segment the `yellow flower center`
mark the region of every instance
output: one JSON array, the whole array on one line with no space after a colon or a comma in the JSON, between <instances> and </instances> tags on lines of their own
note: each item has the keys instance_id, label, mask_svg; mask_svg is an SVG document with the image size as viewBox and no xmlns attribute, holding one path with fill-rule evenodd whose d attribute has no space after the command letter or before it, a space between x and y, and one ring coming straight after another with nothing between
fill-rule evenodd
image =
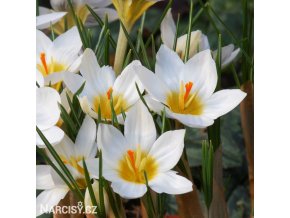
<instances>
[{"instance_id":1,"label":"yellow flower center","mask_svg":"<svg viewBox=\"0 0 290 218\"><path fill-rule=\"evenodd\" d=\"M119 166L118 170L119 176L123 179L127 181L141 184L145 184L146 182L144 172L146 172L147 178L148 182L149 181L155 177L157 173L158 167L157 163L153 157L149 155L145 152L141 150L140 145L138 145L136 150L128 150L126 154L124 156L119 162Z\"/></svg>"},{"instance_id":2,"label":"yellow flower center","mask_svg":"<svg viewBox=\"0 0 290 218\"><path fill-rule=\"evenodd\" d=\"M182 80L180 84L180 88L179 92L172 92L167 95L167 97L166 102L172 112L173 111L174 113L185 114L198 115L202 114L203 110L203 105L200 98L198 96L196 92L191 94L191 90L193 86L193 82L189 82L184 85L184 83Z\"/></svg>"},{"instance_id":3,"label":"yellow flower center","mask_svg":"<svg viewBox=\"0 0 290 218\"><path fill-rule=\"evenodd\" d=\"M66 70L67 68L67 66L54 60L53 59L52 57L50 61L47 61L46 59L46 55L45 53L41 53L40 56L40 62L42 63L37 64L37 68L42 74L45 77L51 74L56 72L60 72ZM57 90L59 90L61 83L61 82L54 84L55 85L51 86Z\"/></svg>"},{"instance_id":4,"label":"yellow flower center","mask_svg":"<svg viewBox=\"0 0 290 218\"><path fill-rule=\"evenodd\" d=\"M128 105L126 101L123 97L123 95L112 95L113 91L112 87L110 87L104 95L95 96L94 100L93 109L96 112L98 112L100 107L101 113L101 115L103 119L111 120L112 116L111 103L111 95L113 98L113 107L116 114L117 115L121 114L121 113L126 111L128 107Z\"/></svg>"}]
</instances>

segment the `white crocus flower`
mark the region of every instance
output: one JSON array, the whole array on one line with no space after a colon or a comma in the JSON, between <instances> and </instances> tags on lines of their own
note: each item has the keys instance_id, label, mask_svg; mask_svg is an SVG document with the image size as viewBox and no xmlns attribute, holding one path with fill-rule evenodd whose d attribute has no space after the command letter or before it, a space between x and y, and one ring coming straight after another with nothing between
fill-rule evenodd
<instances>
[{"instance_id":1,"label":"white crocus flower","mask_svg":"<svg viewBox=\"0 0 290 218\"><path fill-rule=\"evenodd\" d=\"M146 171L148 182L151 189L158 193L181 194L192 191L192 183L187 179L181 176L177 175L177 172L171 170L177 163L181 157L184 146L184 140L185 130L178 130L165 132L156 141L156 130L153 119L151 115L140 99L128 113L124 125L124 136L118 129L111 125L103 124L99 124L98 135L98 144L102 150L103 164L103 175L107 180L111 181L113 190L121 196L128 199L142 197L147 191L145 176Z\"/></svg>"},{"instance_id":2,"label":"white crocus flower","mask_svg":"<svg viewBox=\"0 0 290 218\"><path fill-rule=\"evenodd\" d=\"M82 92L79 96L81 106L84 112L96 119L98 118L98 112L100 108L102 118L104 119L111 120L112 116L111 111L111 96L113 103L113 107L116 113L119 122L123 122L122 111L127 112L131 106L135 104L139 98L135 83L137 83L142 94L143 90L144 90L137 77L136 72L136 66L141 66L140 61L134 61L127 66L120 75L116 79L114 72L111 67L107 66L100 67L94 53L91 49L86 49L83 55L80 71L82 76L75 74L65 74L64 81L68 88L74 93L79 89L81 85L85 82L85 86Z\"/></svg>"},{"instance_id":3,"label":"white crocus flower","mask_svg":"<svg viewBox=\"0 0 290 218\"><path fill-rule=\"evenodd\" d=\"M118 18L117 13L114 9L107 7L113 2L110 0L72 0L72 4L75 12L78 18L85 24L90 26L97 24L95 20L90 13L86 6L89 5L99 17L104 20L107 14L109 23ZM53 10L43 7L39 7L39 11L40 15L48 14L52 13L61 12L67 12L66 16L58 22L53 26L54 30L57 34L62 34L65 30L65 25L69 28L75 25L73 15L69 7L67 0L50 0L51 5ZM46 26L42 28L47 28Z\"/></svg>"},{"instance_id":4,"label":"white crocus flower","mask_svg":"<svg viewBox=\"0 0 290 218\"><path fill-rule=\"evenodd\" d=\"M55 89L48 87L42 87L36 89L36 124L41 131L51 144L54 145L58 143L62 140L64 136L64 132L58 127L56 125L60 118L60 111L58 105L61 100L59 93ZM45 147L44 143L38 134L36 134L36 144L40 147ZM41 77L39 77L38 81L41 81Z\"/></svg>"},{"instance_id":5,"label":"white crocus flower","mask_svg":"<svg viewBox=\"0 0 290 218\"><path fill-rule=\"evenodd\" d=\"M98 166L99 162L97 158L95 158L97 152L96 135L96 125L93 119L88 116L86 116L84 120L74 143L72 141L69 137L65 135L63 140L59 144L54 147L56 151L60 157L71 173L73 177L76 181L80 189L85 189L86 185L83 166L82 161L84 158L89 172L91 176L98 177ZM36 208L37 212L37 215L47 212L49 212L44 210L45 208L49 210L51 206L52 207L58 204L61 199L63 199L69 190L68 186L65 183L53 169L51 166L45 165L38 165L36 173L36 188L44 191L38 195L36 200L37 204ZM48 155L50 158L58 166L57 162L56 162L49 152Z\"/></svg>"},{"instance_id":6,"label":"white crocus flower","mask_svg":"<svg viewBox=\"0 0 290 218\"><path fill-rule=\"evenodd\" d=\"M81 60L81 56L78 55L81 49L82 45L77 28L73 26L73 28L69 30L63 34L59 36L52 42L42 31L37 30L37 43L36 60L36 64L37 70L44 76L45 86L51 84L57 91L60 87L64 72L77 72L79 68Z\"/></svg>"},{"instance_id":7,"label":"white crocus flower","mask_svg":"<svg viewBox=\"0 0 290 218\"><path fill-rule=\"evenodd\" d=\"M148 104L151 109L159 114L165 107L166 116L170 118L178 120L186 126L198 128L204 128L213 124L215 119L229 112L234 108L245 98L246 94L239 89L223 90L214 93L217 83L217 74L215 62L212 58L210 50L203 51L195 55L184 64L178 55L163 44L157 54L157 59L155 69L155 74L144 67L140 67L137 71L140 80L150 96L146 98Z\"/></svg>"},{"instance_id":8,"label":"white crocus flower","mask_svg":"<svg viewBox=\"0 0 290 218\"><path fill-rule=\"evenodd\" d=\"M39 29L44 29L48 28L52 25L59 21L62 17L66 15L67 12L52 12L52 13L40 15L36 17L36 28Z\"/></svg>"},{"instance_id":9,"label":"white crocus flower","mask_svg":"<svg viewBox=\"0 0 290 218\"><path fill-rule=\"evenodd\" d=\"M160 28L161 32L161 37L164 44L171 49L173 49L175 35L176 33L176 26L172 16L171 9L169 9L161 24ZM200 51L206 50L211 48L210 47L207 36L203 34L199 29L195 31L191 32L190 45L189 54L189 58L193 57L196 54ZM238 54L239 54L240 50L239 48L234 51L234 44L230 44L222 48L222 55L221 59L222 63L222 68L224 68L233 61L234 61ZM177 38L176 51L178 53L182 60L184 59L186 46L187 34ZM216 58L217 50L212 52L214 59Z\"/></svg>"}]
</instances>

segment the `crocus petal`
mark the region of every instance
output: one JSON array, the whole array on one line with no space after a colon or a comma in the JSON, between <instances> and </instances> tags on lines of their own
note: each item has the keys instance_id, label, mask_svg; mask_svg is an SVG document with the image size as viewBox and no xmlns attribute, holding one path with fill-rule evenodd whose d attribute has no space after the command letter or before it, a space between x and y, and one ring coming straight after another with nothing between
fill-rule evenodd
<instances>
[{"instance_id":1,"label":"crocus petal","mask_svg":"<svg viewBox=\"0 0 290 218\"><path fill-rule=\"evenodd\" d=\"M170 90L164 82L156 75L153 72L142 66L139 66L137 72L137 74L141 82L148 93L155 99L159 101L164 103L166 102L167 94L170 93Z\"/></svg>"},{"instance_id":2,"label":"crocus petal","mask_svg":"<svg viewBox=\"0 0 290 218\"><path fill-rule=\"evenodd\" d=\"M168 48L173 49L174 40L176 32L176 25L175 25L171 11L171 8L170 8L167 13L162 22L160 27L161 33L161 37L163 42Z\"/></svg>"},{"instance_id":3,"label":"crocus petal","mask_svg":"<svg viewBox=\"0 0 290 218\"><path fill-rule=\"evenodd\" d=\"M39 87L43 87L44 85L44 78L42 74L37 70L36 71L36 82L38 83Z\"/></svg>"},{"instance_id":4,"label":"crocus petal","mask_svg":"<svg viewBox=\"0 0 290 218\"><path fill-rule=\"evenodd\" d=\"M169 171L167 172L158 174L153 180L149 181L149 185L155 192L160 193L165 193L174 195L179 194L183 194L192 191L192 182L184 177L175 174L177 173L173 171Z\"/></svg>"},{"instance_id":5,"label":"crocus petal","mask_svg":"<svg viewBox=\"0 0 290 218\"><path fill-rule=\"evenodd\" d=\"M80 97L79 100L81 107L84 113L88 114L90 116L95 119L98 119L98 114L94 111L92 109L87 96L83 96L85 97Z\"/></svg>"},{"instance_id":6,"label":"crocus petal","mask_svg":"<svg viewBox=\"0 0 290 218\"><path fill-rule=\"evenodd\" d=\"M83 156L84 158L88 158L91 153L92 150L94 149L97 131L96 123L95 122L90 116L86 115L81 126L76 138L75 143L77 151L78 154Z\"/></svg>"},{"instance_id":7,"label":"crocus petal","mask_svg":"<svg viewBox=\"0 0 290 218\"><path fill-rule=\"evenodd\" d=\"M64 71L60 72L56 72L48 75L44 77L45 84L46 86L53 85L59 82L63 81L64 77L64 73L67 73Z\"/></svg>"},{"instance_id":8,"label":"crocus petal","mask_svg":"<svg viewBox=\"0 0 290 218\"><path fill-rule=\"evenodd\" d=\"M36 123L38 127L42 130L47 129L51 127L56 124L59 119L60 115L60 111L58 107L58 103L60 103L60 97L57 91L56 90L49 87L44 87L36 90Z\"/></svg>"},{"instance_id":9,"label":"crocus petal","mask_svg":"<svg viewBox=\"0 0 290 218\"><path fill-rule=\"evenodd\" d=\"M142 66L140 62L141 61L134 61L128 65L117 78L113 86L113 97L116 95L122 95L129 107L136 103L139 98L139 95L136 88L136 82L141 93L143 93L144 89L137 76L136 72L139 68L138 67ZM126 109L125 107L124 110Z\"/></svg>"},{"instance_id":10,"label":"crocus petal","mask_svg":"<svg viewBox=\"0 0 290 218\"><path fill-rule=\"evenodd\" d=\"M157 53L156 58L156 62L155 71L157 76L172 90L178 91L179 90L180 82L180 71L184 68L184 64L177 54L170 49L166 46L162 45ZM160 87L155 87L158 88Z\"/></svg>"},{"instance_id":11,"label":"crocus petal","mask_svg":"<svg viewBox=\"0 0 290 218\"><path fill-rule=\"evenodd\" d=\"M43 191L37 196L36 203L36 216L38 216L44 213L50 212L50 209L57 205L61 199L62 200L65 197L69 190L69 188L54 188L52 189Z\"/></svg>"},{"instance_id":12,"label":"crocus petal","mask_svg":"<svg viewBox=\"0 0 290 218\"><path fill-rule=\"evenodd\" d=\"M65 186L65 184L62 180L56 173L51 166L47 165L37 165L36 168L36 189L41 190L50 189L54 188L58 186Z\"/></svg>"},{"instance_id":13,"label":"crocus petal","mask_svg":"<svg viewBox=\"0 0 290 218\"><path fill-rule=\"evenodd\" d=\"M49 28L51 24L55 24L58 21L64 16L65 16L67 12L53 12L55 13L51 13L42 15L36 17L36 28L38 29L42 29Z\"/></svg>"},{"instance_id":14,"label":"crocus petal","mask_svg":"<svg viewBox=\"0 0 290 218\"><path fill-rule=\"evenodd\" d=\"M77 57L77 59L69 66L68 71L70 72L77 73L80 69L80 67L82 60L83 55L79 55L81 56Z\"/></svg>"},{"instance_id":15,"label":"crocus petal","mask_svg":"<svg viewBox=\"0 0 290 218\"><path fill-rule=\"evenodd\" d=\"M158 171L160 172L164 172L169 170L173 168L177 163L181 156L184 146L184 142L185 130L177 130L173 131L168 131L161 135L156 141L153 145L149 153L150 156L154 157L154 158L158 164Z\"/></svg>"},{"instance_id":16,"label":"crocus petal","mask_svg":"<svg viewBox=\"0 0 290 218\"><path fill-rule=\"evenodd\" d=\"M122 182L113 182L111 186L112 186L114 192L119 194L122 198L129 199L133 199L141 197L146 193L147 189L146 185L144 184L131 183L129 182L124 181Z\"/></svg>"},{"instance_id":17,"label":"crocus petal","mask_svg":"<svg viewBox=\"0 0 290 218\"><path fill-rule=\"evenodd\" d=\"M214 91L216 87L217 81L217 74L215 61L212 58L210 50L207 50L200 52L191 58L185 65L184 70L182 75L184 76L184 83L191 81L193 83L193 87L191 91L193 93L197 92L198 96L202 99L206 99L210 96L211 96Z\"/></svg>"},{"instance_id":18,"label":"crocus petal","mask_svg":"<svg viewBox=\"0 0 290 218\"><path fill-rule=\"evenodd\" d=\"M160 115L161 115L161 113L164 109L166 106L160 102L155 100L149 95L148 94L144 96L144 99L147 105L150 109L151 110Z\"/></svg>"},{"instance_id":19,"label":"crocus petal","mask_svg":"<svg viewBox=\"0 0 290 218\"><path fill-rule=\"evenodd\" d=\"M208 42L208 37L206 35L202 34L199 46L199 51L201 51L205 50L210 49L209 40Z\"/></svg>"},{"instance_id":20,"label":"crocus petal","mask_svg":"<svg viewBox=\"0 0 290 218\"><path fill-rule=\"evenodd\" d=\"M95 8L101 8L109 6L109 5L113 3L112 2L111 0L86 0L86 2L90 7Z\"/></svg>"},{"instance_id":21,"label":"crocus petal","mask_svg":"<svg viewBox=\"0 0 290 218\"><path fill-rule=\"evenodd\" d=\"M189 58L193 57L199 50L200 43L202 38L202 33L200 30L196 30L196 31L191 32L190 44L189 53ZM184 59L186 50L187 33L177 39L176 52L181 55L181 58Z\"/></svg>"},{"instance_id":22,"label":"crocus petal","mask_svg":"<svg viewBox=\"0 0 290 218\"><path fill-rule=\"evenodd\" d=\"M156 131L153 119L147 108L145 106L141 100L139 100L131 109L127 114L124 127L124 134L127 140L130 144L134 146L139 145L141 146L142 150L149 151L156 139Z\"/></svg>"},{"instance_id":23,"label":"crocus petal","mask_svg":"<svg viewBox=\"0 0 290 218\"><path fill-rule=\"evenodd\" d=\"M76 156L76 150L75 145L71 139L66 135L65 134L62 140L62 141L55 146L54 147L55 150L61 158L68 160L72 157L70 156ZM53 160L54 160L53 156L52 156L49 151L47 155Z\"/></svg>"},{"instance_id":24,"label":"crocus petal","mask_svg":"<svg viewBox=\"0 0 290 218\"><path fill-rule=\"evenodd\" d=\"M43 134L50 143L50 144L55 145L59 143L63 138L64 137L64 133L63 130L56 126L53 126L47 129L43 130L42 131ZM45 148L46 147L44 143L38 134L37 132L36 137L36 145L41 148Z\"/></svg>"},{"instance_id":25,"label":"crocus petal","mask_svg":"<svg viewBox=\"0 0 290 218\"><path fill-rule=\"evenodd\" d=\"M90 178L93 178L98 179L99 177L99 159L97 158L89 158L91 159L86 159L85 161L88 171L90 175Z\"/></svg>"},{"instance_id":26,"label":"crocus petal","mask_svg":"<svg viewBox=\"0 0 290 218\"><path fill-rule=\"evenodd\" d=\"M183 124L189 127L196 128L205 128L212 125L214 122L215 121L211 118L205 115L197 115L183 114L179 114L171 112L168 108L164 108L166 109L166 116L170 118L175 119L179 121Z\"/></svg>"},{"instance_id":27,"label":"crocus petal","mask_svg":"<svg viewBox=\"0 0 290 218\"><path fill-rule=\"evenodd\" d=\"M36 54L37 58L40 57L40 54L49 50L49 49L52 45L52 41L41 31L40 30L36 30Z\"/></svg>"},{"instance_id":28,"label":"crocus petal","mask_svg":"<svg viewBox=\"0 0 290 218\"><path fill-rule=\"evenodd\" d=\"M70 110L70 106L68 102L67 95L72 102L72 97L73 97L72 93L67 89L69 88L64 88L61 93L60 96L61 100L61 104L68 113L69 113L71 109Z\"/></svg>"},{"instance_id":29,"label":"crocus petal","mask_svg":"<svg viewBox=\"0 0 290 218\"><path fill-rule=\"evenodd\" d=\"M63 80L68 89L73 93L76 93L85 82L85 79L81 76L80 75L68 72L63 74Z\"/></svg>"},{"instance_id":30,"label":"crocus petal","mask_svg":"<svg viewBox=\"0 0 290 218\"><path fill-rule=\"evenodd\" d=\"M238 49L234 50L227 59L225 59L222 63L222 68L226 68L228 65L234 61L240 52L240 51L239 47Z\"/></svg>"},{"instance_id":31,"label":"crocus petal","mask_svg":"<svg viewBox=\"0 0 290 218\"><path fill-rule=\"evenodd\" d=\"M111 67L107 66L100 67L97 61L96 57L94 53L91 49L86 49L83 55L82 62L80 67L80 71L83 76L86 79L86 83L90 85L88 86L95 87L95 93L100 94L106 94L109 88L113 86L115 79L115 74Z\"/></svg>"},{"instance_id":32,"label":"crocus petal","mask_svg":"<svg viewBox=\"0 0 290 218\"><path fill-rule=\"evenodd\" d=\"M130 148L127 141L120 131L113 126L112 125L100 124L98 128L97 139L98 146L99 146L103 153L103 161L107 164L113 168L115 168L118 164L118 162L124 154Z\"/></svg>"},{"instance_id":33,"label":"crocus petal","mask_svg":"<svg viewBox=\"0 0 290 218\"><path fill-rule=\"evenodd\" d=\"M51 13L55 12L53 10L45 7L39 6L39 15L42 15Z\"/></svg>"},{"instance_id":34,"label":"crocus petal","mask_svg":"<svg viewBox=\"0 0 290 218\"><path fill-rule=\"evenodd\" d=\"M205 102L205 105L204 114L209 117L213 119L215 119L227 113L232 110L246 97L246 93L238 89L234 89L230 90L222 90L215 93Z\"/></svg>"},{"instance_id":35,"label":"crocus petal","mask_svg":"<svg viewBox=\"0 0 290 218\"><path fill-rule=\"evenodd\" d=\"M79 33L76 27L73 27L66 32L58 36L53 42L53 44L51 48L50 47L50 52L55 59L62 63L66 63L69 67L78 57L78 54L82 46L82 43L80 38Z\"/></svg>"}]
</instances>

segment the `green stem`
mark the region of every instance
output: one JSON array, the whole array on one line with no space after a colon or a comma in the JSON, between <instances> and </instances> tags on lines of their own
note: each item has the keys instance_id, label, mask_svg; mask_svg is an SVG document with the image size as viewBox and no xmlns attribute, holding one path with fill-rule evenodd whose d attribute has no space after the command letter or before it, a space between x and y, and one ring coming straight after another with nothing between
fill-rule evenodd
<instances>
[{"instance_id":1,"label":"green stem","mask_svg":"<svg viewBox=\"0 0 290 218\"><path fill-rule=\"evenodd\" d=\"M125 34L121 25L120 27L118 39L116 51L114 66L114 69L117 75L121 73L123 65L124 59L126 57L126 53L128 42ZM129 27L127 30L129 34L130 30Z\"/></svg>"}]
</instances>

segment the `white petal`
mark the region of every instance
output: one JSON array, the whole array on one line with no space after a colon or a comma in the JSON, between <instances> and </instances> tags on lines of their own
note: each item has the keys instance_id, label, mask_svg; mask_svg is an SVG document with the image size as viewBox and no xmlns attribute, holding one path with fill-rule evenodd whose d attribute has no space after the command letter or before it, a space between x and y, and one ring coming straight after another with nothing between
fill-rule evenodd
<instances>
[{"instance_id":1,"label":"white petal","mask_svg":"<svg viewBox=\"0 0 290 218\"><path fill-rule=\"evenodd\" d=\"M48 87L44 87L42 88L38 88L36 91L36 125L42 130L47 129L51 127L56 124L59 119L60 115L60 111L58 107L58 103L60 103L60 97L57 91L54 89Z\"/></svg>"},{"instance_id":2,"label":"white petal","mask_svg":"<svg viewBox=\"0 0 290 218\"><path fill-rule=\"evenodd\" d=\"M98 128L97 139L97 141L98 145L102 151L103 155L103 161L113 168L115 168L118 164L118 162L126 152L129 148L127 140L125 138L120 131L113 126L112 125L100 124Z\"/></svg>"},{"instance_id":3,"label":"white petal","mask_svg":"<svg viewBox=\"0 0 290 218\"><path fill-rule=\"evenodd\" d=\"M42 74L37 70L36 71L36 81L40 87L43 87L44 85L44 78Z\"/></svg>"},{"instance_id":4,"label":"white petal","mask_svg":"<svg viewBox=\"0 0 290 218\"><path fill-rule=\"evenodd\" d=\"M148 110L145 106L141 100L139 100L131 109L127 114L124 127L124 134L127 140L131 145L135 146L140 145L142 149L142 150L149 151L156 139L156 131L154 122L152 117Z\"/></svg>"},{"instance_id":5,"label":"white petal","mask_svg":"<svg viewBox=\"0 0 290 218\"><path fill-rule=\"evenodd\" d=\"M68 73L64 71L60 72L56 72L48 75L44 77L45 84L46 86L53 85L59 82L63 81L64 77L64 74Z\"/></svg>"},{"instance_id":6,"label":"white petal","mask_svg":"<svg viewBox=\"0 0 290 218\"><path fill-rule=\"evenodd\" d=\"M114 86L113 85L115 80L115 74L111 67L105 66L101 68L100 67L97 61L96 57L94 53L91 49L86 49L83 55L82 62L80 67L80 71L83 76L86 80L86 84L89 84L90 87L94 87L95 92L96 92L100 94L106 94L109 88Z\"/></svg>"},{"instance_id":7,"label":"white petal","mask_svg":"<svg viewBox=\"0 0 290 218\"><path fill-rule=\"evenodd\" d=\"M225 59L222 63L222 68L226 68L228 65L234 61L240 52L240 51L239 47L238 49L234 50L227 59Z\"/></svg>"},{"instance_id":8,"label":"white petal","mask_svg":"<svg viewBox=\"0 0 290 218\"><path fill-rule=\"evenodd\" d=\"M48 13L53 13L54 11L50 9L45 7L39 6L39 15L50 14Z\"/></svg>"},{"instance_id":9,"label":"white petal","mask_svg":"<svg viewBox=\"0 0 290 218\"><path fill-rule=\"evenodd\" d=\"M73 73L77 73L80 69L80 67L82 60L83 55L79 55L81 56L77 57L77 59L75 59L73 63L69 66L68 71Z\"/></svg>"},{"instance_id":10,"label":"white petal","mask_svg":"<svg viewBox=\"0 0 290 218\"><path fill-rule=\"evenodd\" d=\"M111 3L112 5L112 1L110 0L86 0L86 2L90 7L95 8L102 8L110 5Z\"/></svg>"},{"instance_id":11,"label":"white petal","mask_svg":"<svg viewBox=\"0 0 290 218\"><path fill-rule=\"evenodd\" d=\"M199 50L200 43L202 39L202 33L200 30L196 30L196 31L191 32L190 45L189 54L189 58L193 57ZM181 58L184 59L185 55L186 44L187 38L187 34L185 34L177 39L176 52L179 54L181 54Z\"/></svg>"},{"instance_id":12,"label":"white petal","mask_svg":"<svg viewBox=\"0 0 290 218\"><path fill-rule=\"evenodd\" d=\"M42 192L37 196L36 203L36 216L38 216L44 213L49 212L49 210L58 204L60 200L62 200L66 195L69 190L68 188L54 188L50 190L46 190ZM45 210L46 209L48 210Z\"/></svg>"},{"instance_id":13,"label":"white petal","mask_svg":"<svg viewBox=\"0 0 290 218\"><path fill-rule=\"evenodd\" d=\"M45 53L49 50L52 45L52 41L42 32L38 30L36 30L36 56L38 60L40 56L40 54L44 52Z\"/></svg>"},{"instance_id":14,"label":"white petal","mask_svg":"<svg viewBox=\"0 0 290 218\"><path fill-rule=\"evenodd\" d=\"M95 119L98 119L98 114L94 111L91 109L91 106L87 97L88 96L83 96L85 97L80 97L79 100L81 107L84 113L88 114L90 116Z\"/></svg>"},{"instance_id":15,"label":"white petal","mask_svg":"<svg viewBox=\"0 0 290 218\"><path fill-rule=\"evenodd\" d=\"M173 49L174 40L176 32L176 25L175 25L171 11L171 8L170 8L167 13L162 22L160 27L161 35L162 40L165 45L171 49Z\"/></svg>"},{"instance_id":16,"label":"white petal","mask_svg":"<svg viewBox=\"0 0 290 218\"><path fill-rule=\"evenodd\" d=\"M61 104L69 114L70 112L70 106L68 102L67 96L67 94L69 98L72 102L73 94L67 89L69 88L64 88L61 93L60 96L61 100Z\"/></svg>"},{"instance_id":17,"label":"white petal","mask_svg":"<svg viewBox=\"0 0 290 218\"><path fill-rule=\"evenodd\" d=\"M232 110L246 97L246 93L238 89L234 89L230 90L222 90L215 93L205 102L205 105L204 114L209 117L213 119L215 119L227 113Z\"/></svg>"},{"instance_id":18,"label":"white petal","mask_svg":"<svg viewBox=\"0 0 290 218\"><path fill-rule=\"evenodd\" d=\"M55 145L59 143L63 138L64 137L64 133L63 130L56 126L53 126L47 129L43 130L42 131L43 134L49 142L53 145ZM41 148L45 148L46 146L38 134L37 132L36 137L36 145Z\"/></svg>"},{"instance_id":19,"label":"white petal","mask_svg":"<svg viewBox=\"0 0 290 218\"><path fill-rule=\"evenodd\" d=\"M208 42L208 37L206 35L202 34L201 39L199 46L199 51L201 51L205 50L210 49L209 40Z\"/></svg>"},{"instance_id":20,"label":"white petal","mask_svg":"<svg viewBox=\"0 0 290 218\"><path fill-rule=\"evenodd\" d=\"M68 72L63 74L63 80L68 89L73 93L76 93L84 83L85 81L85 79L81 76L80 75Z\"/></svg>"},{"instance_id":21,"label":"white petal","mask_svg":"<svg viewBox=\"0 0 290 218\"><path fill-rule=\"evenodd\" d=\"M75 141L75 145L77 149L77 153L85 158L88 158L91 153L92 150L97 150L95 149L94 149L97 131L96 123L95 122L92 118L87 115L86 115L84 119L80 129L78 133Z\"/></svg>"},{"instance_id":22,"label":"white petal","mask_svg":"<svg viewBox=\"0 0 290 218\"><path fill-rule=\"evenodd\" d=\"M76 152L75 145L71 139L66 135L64 135L63 139L60 143L55 146L54 147L55 150L61 158L66 158L64 159L68 160L72 157L70 156L76 156ZM50 160L54 160L53 156L48 151L48 156L52 159Z\"/></svg>"},{"instance_id":23,"label":"white petal","mask_svg":"<svg viewBox=\"0 0 290 218\"><path fill-rule=\"evenodd\" d=\"M54 188L58 186L64 186L66 185L58 175L53 169L51 166L47 165L37 165L36 168L36 189L41 190L50 189Z\"/></svg>"},{"instance_id":24,"label":"white petal","mask_svg":"<svg viewBox=\"0 0 290 218\"><path fill-rule=\"evenodd\" d=\"M139 66L137 72L138 78L139 76L140 81L144 87L147 92L155 99L164 103L166 102L167 94L170 93L170 90L164 82L155 74L153 72L142 66Z\"/></svg>"},{"instance_id":25,"label":"white petal","mask_svg":"<svg viewBox=\"0 0 290 218\"><path fill-rule=\"evenodd\" d=\"M145 184L129 183L131 182L122 181L124 182L113 182L111 186L112 186L114 192L119 194L122 198L129 199L133 199L142 197L146 192L147 190L147 188Z\"/></svg>"},{"instance_id":26,"label":"white petal","mask_svg":"<svg viewBox=\"0 0 290 218\"><path fill-rule=\"evenodd\" d=\"M98 179L99 177L99 159L97 158L93 158L89 159L86 159L85 162L87 166L88 171L90 175L90 178L93 178Z\"/></svg>"},{"instance_id":27,"label":"white petal","mask_svg":"<svg viewBox=\"0 0 290 218\"><path fill-rule=\"evenodd\" d=\"M165 193L173 195L179 194L183 194L192 191L192 182L184 177L175 174L177 173L173 171L169 171L167 172L158 174L153 180L149 181L149 185L155 192L160 193Z\"/></svg>"},{"instance_id":28,"label":"white petal","mask_svg":"<svg viewBox=\"0 0 290 218\"><path fill-rule=\"evenodd\" d=\"M177 163L180 158L183 151L184 146L184 142L185 130L176 130L172 131L168 131L161 135L156 141L152 147L149 153L149 155L154 157L158 164L158 171L160 172L164 172L169 170L173 168Z\"/></svg>"},{"instance_id":29,"label":"white petal","mask_svg":"<svg viewBox=\"0 0 290 218\"><path fill-rule=\"evenodd\" d=\"M166 46L162 45L159 50L156 56L156 64L155 69L156 75L169 87L171 91L172 90L178 91L179 90L180 82L180 73L182 70L184 66L184 64L177 54L170 49Z\"/></svg>"},{"instance_id":30,"label":"white petal","mask_svg":"<svg viewBox=\"0 0 290 218\"><path fill-rule=\"evenodd\" d=\"M55 13L51 13L42 15L36 17L36 28L38 29L42 29L49 28L51 24L54 24L62 18L68 12L53 12Z\"/></svg>"},{"instance_id":31,"label":"white petal","mask_svg":"<svg viewBox=\"0 0 290 218\"><path fill-rule=\"evenodd\" d=\"M65 63L69 66L74 63L74 61L78 58L78 54L82 46L82 44L78 31L76 27L73 27L66 32L60 35L53 41L53 45L51 48L50 52L55 59L61 63Z\"/></svg>"},{"instance_id":32,"label":"white petal","mask_svg":"<svg viewBox=\"0 0 290 218\"><path fill-rule=\"evenodd\" d=\"M214 120L212 118L208 117L205 115L199 115L181 114L177 114L173 112L166 108L166 116L170 118L178 120L180 122L186 126L194 128L205 128L212 125L214 122Z\"/></svg>"},{"instance_id":33,"label":"white petal","mask_svg":"<svg viewBox=\"0 0 290 218\"><path fill-rule=\"evenodd\" d=\"M136 86L136 82L141 93L143 93L144 89L142 84L140 82L136 72L139 68L138 67L142 66L140 62L141 61L134 61L128 65L116 79L115 82L113 86L113 99L115 95L123 95L123 96L127 103L129 107L136 103L139 98L139 95L137 91ZM126 109L128 108L124 108L124 110Z\"/></svg>"},{"instance_id":34,"label":"white petal","mask_svg":"<svg viewBox=\"0 0 290 218\"><path fill-rule=\"evenodd\" d=\"M211 96L214 91L216 87L217 81L217 74L215 61L212 58L210 50L207 50L200 52L197 54L186 63L184 69L183 73L184 79L183 78L184 83L186 83L190 81L193 83L193 87L191 91L191 93L197 92L199 97L204 100Z\"/></svg>"}]
</instances>

